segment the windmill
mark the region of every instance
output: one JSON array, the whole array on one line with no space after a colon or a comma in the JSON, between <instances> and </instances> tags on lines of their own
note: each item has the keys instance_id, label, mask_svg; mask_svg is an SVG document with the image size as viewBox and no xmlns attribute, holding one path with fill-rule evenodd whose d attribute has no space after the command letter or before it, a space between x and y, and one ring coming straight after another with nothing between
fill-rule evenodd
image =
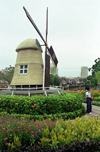
<instances>
[{"instance_id":1,"label":"windmill","mask_svg":"<svg viewBox=\"0 0 100 152\"><path fill-rule=\"evenodd\" d=\"M44 70L44 74L43 83L43 87L49 87L49 82L50 68L50 57L51 59L56 67L57 67L58 61L52 46L49 47L51 48L48 47L47 42L48 28L48 9L47 7L46 14L46 38L44 39L41 33L35 23L32 18L24 6L23 8L24 10L26 15L33 26L43 41L44 42L45 50L45 55Z\"/></svg>"}]
</instances>

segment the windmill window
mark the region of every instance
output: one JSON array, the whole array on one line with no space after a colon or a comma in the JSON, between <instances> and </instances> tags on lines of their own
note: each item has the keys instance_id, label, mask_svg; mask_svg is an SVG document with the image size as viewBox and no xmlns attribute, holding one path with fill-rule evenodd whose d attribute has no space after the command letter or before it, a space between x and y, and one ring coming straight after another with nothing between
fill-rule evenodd
<instances>
[{"instance_id":1,"label":"windmill window","mask_svg":"<svg viewBox=\"0 0 100 152\"><path fill-rule=\"evenodd\" d=\"M20 70L20 73L23 73L23 70Z\"/></svg>"},{"instance_id":2,"label":"windmill window","mask_svg":"<svg viewBox=\"0 0 100 152\"><path fill-rule=\"evenodd\" d=\"M20 69L23 69L23 65L20 65Z\"/></svg>"},{"instance_id":3,"label":"windmill window","mask_svg":"<svg viewBox=\"0 0 100 152\"><path fill-rule=\"evenodd\" d=\"M27 68L27 65L25 65L25 68Z\"/></svg>"},{"instance_id":4,"label":"windmill window","mask_svg":"<svg viewBox=\"0 0 100 152\"><path fill-rule=\"evenodd\" d=\"M19 73L22 74L27 74L28 72L28 65L20 65L19 69Z\"/></svg>"},{"instance_id":5,"label":"windmill window","mask_svg":"<svg viewBox=\"0 0 100 152\"><path fill-rule=\"evenodd\" d=\"M24 73L27 73L27 70L24 70Z\"/></svg>"}]
</instances>

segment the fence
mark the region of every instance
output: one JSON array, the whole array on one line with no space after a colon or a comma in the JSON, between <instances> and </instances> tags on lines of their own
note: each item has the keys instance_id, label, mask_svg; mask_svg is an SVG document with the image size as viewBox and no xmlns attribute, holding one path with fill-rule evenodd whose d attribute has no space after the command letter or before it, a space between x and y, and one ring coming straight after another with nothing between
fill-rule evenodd
<instances>
[{"instance_id":1,"label":"fence","mask_svg":"<svg viewBox=\"0 0 100 152\"><path fill-rule=\"evenodd\" d=\"M52 94L64 94L65 92L63 87L60 87L56 86L54 87L46 87L42 88L44 87L29 88L0 88L0 95L5 95L3 94L8 95L23 95L28 96L41 94L46 96Z\"/></svg>"}]
</instances>

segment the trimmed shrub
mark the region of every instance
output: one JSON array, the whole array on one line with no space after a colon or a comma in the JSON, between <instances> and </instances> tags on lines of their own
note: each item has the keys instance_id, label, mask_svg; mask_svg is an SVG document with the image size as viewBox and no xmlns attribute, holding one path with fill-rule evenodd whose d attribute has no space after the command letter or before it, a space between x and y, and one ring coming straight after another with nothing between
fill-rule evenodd
<instances>
[{"instance_id":1,"label":"trimmed shrub","mask_svg":"<svg viewBox=\"0 0 100 152\"><path fill-rule=\"evenodd\" d=\"M37 120L51 119L52 120L59 119L63 119L63 120L71 118L69 119L73 119L79 116L81 116L86 113L85 107L82 105L81 104L81 109L79 109L73 112L63 113L49 114L39 115L35 115L21 114L14 113L10 114L12 118L13 117L20 118L30 119L28 120L34 119L34 121ZM0 112L0 114L6 115L10 113L4 112Z\"/></svg>"},{"instance_id":2,"label":"trimmed shrub","mask_svg":"<svg viewBox=\"0 0 100 152\"><path fill-rule=\"evenodd\" d=\"M17 96L1 95L0 98L0 112L6 112L11 114L15 113L20 114L39 115L46 115L63 113L73 112L82 108L82 104L83 100L82 96L80 94L68 93L64 95L51 95L46 97L41 95L29 97L21 96Z\"/></svg>"}]
</instances>

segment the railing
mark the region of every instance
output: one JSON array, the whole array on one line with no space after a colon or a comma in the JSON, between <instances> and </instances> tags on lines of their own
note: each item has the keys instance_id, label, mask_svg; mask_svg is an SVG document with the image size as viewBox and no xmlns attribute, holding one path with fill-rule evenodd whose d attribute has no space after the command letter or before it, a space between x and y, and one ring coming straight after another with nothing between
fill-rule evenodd
<instances>
[{"instance_id":1,"label":"railing","mask_svg":"<svg viewBox=\"0 0 100 152\"><path fill-rule=\"evenodd\" d=\"M46 96L50 94L54 94L52 93L57 94L64 94L65 93L64 88L65 87L55 86L53 87L43 87L45 88L41 87L29 88L0 88L1 91L0 92L1 96L2 94L15 95L28 95L29 96L37 94L42 94Z\"/></svg>"}]
</instances>

